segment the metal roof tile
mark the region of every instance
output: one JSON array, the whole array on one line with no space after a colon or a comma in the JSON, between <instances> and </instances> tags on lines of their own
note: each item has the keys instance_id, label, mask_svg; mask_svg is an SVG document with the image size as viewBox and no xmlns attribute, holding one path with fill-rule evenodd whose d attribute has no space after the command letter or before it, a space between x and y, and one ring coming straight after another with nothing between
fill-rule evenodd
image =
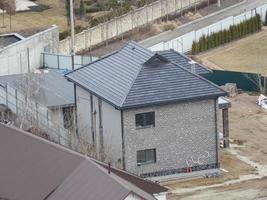
<instances>
[{"instance_id":1,"label":"metal roof tile","mask_svg":"<svg viewBox=\"0 0 267 200\"><path fill-rule=\"evenodd\" d=\"M164 51L155 53L141 46L135 42L129 42L119 50L86 66L72 72L66 75L67 78L114 105L119 108L123 109L147 105L157 104L176 101L181 101L199 98L213 98L226 95L226 92L221 89L217 86L200 76L189 71L190 64L188 62L192 60L174 51ZM197 63L196 68L196 73L209 73L210 71Z\"/></svg>"}]
</instances>

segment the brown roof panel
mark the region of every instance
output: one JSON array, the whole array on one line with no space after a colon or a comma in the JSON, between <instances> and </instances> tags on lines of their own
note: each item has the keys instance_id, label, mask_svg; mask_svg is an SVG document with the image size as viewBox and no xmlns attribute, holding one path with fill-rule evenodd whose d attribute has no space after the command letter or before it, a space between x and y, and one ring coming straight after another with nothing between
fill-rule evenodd
<instances>
[{"instance_id":1,"label":"brown roof panel","mask_svg":"<svg viewBox=\"0 0 267 200\"><path fill-rule=\"evenodd\" d=\"M54 144L15 128L11 128L0 123L0 179L0 197L12 200L42 200L64 180L84 159L85 157Z\"/></svg>"},{"instance_id":2,"label":"brown roof panel","mask_svg":"<svg viewBox=\"0 0 267 200\"><path fill-rule=\"evenodd\" d=\"M131 183L140 188L146 192L150 194L157 194L165 192L167 192L168 189L154 182L147 180L145 180L135 175L130 173L123 170L118 169L111 167L111 172L122 178L122 179L126 180ZM94 160L96 163L108 170L108 165L102 162L100 162L96 160Z\"/></svg>"}]
</instances>

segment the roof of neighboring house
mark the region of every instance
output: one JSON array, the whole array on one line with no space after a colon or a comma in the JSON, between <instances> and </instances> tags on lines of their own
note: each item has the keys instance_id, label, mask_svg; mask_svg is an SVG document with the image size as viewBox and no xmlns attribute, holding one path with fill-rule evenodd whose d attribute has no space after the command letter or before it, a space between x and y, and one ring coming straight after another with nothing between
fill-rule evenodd
<instances>
[{"instance_id":1,"label":"roof of neighboring house","mask_svg":"<svg viewBox=\"0 0 267 200\"><path fill-rule=\"evenodd\" d=\"M200 76L187 70L186 67L183 67L176 63L169 60L158 53L155 53L141 46L135 42L129 42L119 50L112 53L88 65L73 71L65 75L68 79L117 107L123 109L161 104L198 99L203 99L214 98L227 95L227 93L219 87Z\"/></svg>"},{"instance_id":2,"label":"roof of neighboring house","mask_svg":"<svg viewBox=\"0 0 267 200\"><path fill-rule=\"evenodd\" d=\"M24 38L20 35L16 33L8 33L10 34L6 34L0 35L0 49L10 45L11 44L15 43L23 39Z\"/></svg>"},{"instance_id":3,"label":"roof of neighboring house","mask_svg":"<svg viewBox=\"0 0 267 200\"><path fill-rule=\"evenodd\" d=\"M0 76L0 84L4 86L6 83L13 88L19 91L23 92L23 84L28 85L27 81L33 79L32 84L40 85L36 87L36 94L32 98L37 102L51 109L61 107L68 107L74 105L74 89L73 84L65 79L63 75L58 72L54 70L40 70L41 73L21 74L10 75Z\"/></svg>"},{"instance_id":4,"label":"roof of neighboring house","mask_svg":"<svg viewBox=\"0 0 267 200\"><path fill-rule=\"evenodd\" d=\"M190 71L191 71L191 67L190 62L194 61L188 57L182 54L177 52L172 49L168 50L160 51L158 51L158 54L161 55L166 58L172 62L185 68ZM203 66L198 63L195 63L195 73L198 74L202 74L211 73L212 71L207 68Z\"/></svg>"},{"instance_id":5,"label":"roof of neighboring house","mask_svg":"<svg viewBox=\"0 0 267 200\"><path fill-rule=\"evenodd\" d=\"M108 168L104 167L106 164L94 160L36 136L16 128L0 124L0 161L1 165L0 172L0 198L10 199L31 200L74 200L85 200L89 199L100 200L118 200L125 199L128 195L133 193L144 199L155 200L154 194L166 192L166 188L162 187L155 183L150 181L146 181L138 177L132 175L122 170L111 168L111 173L108 173ZM141 182L138 185L136 183L136 179ZM114 173L118 171L121 173Z\"/></svg>"}]
</instances>

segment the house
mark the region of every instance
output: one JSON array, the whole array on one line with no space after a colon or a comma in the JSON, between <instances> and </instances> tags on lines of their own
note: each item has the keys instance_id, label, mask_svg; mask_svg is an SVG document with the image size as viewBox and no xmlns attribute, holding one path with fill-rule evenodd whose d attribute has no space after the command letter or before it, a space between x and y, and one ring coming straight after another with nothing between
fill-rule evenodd
<instances>
[{"instance_id":1,"label":"house","mask_svg":"<svg viewBox=\"0 0 267 200\"><path fill-rule=\"evenodd\" d=\"M74 116L74 97L73 84L67 81L61 73L60 71L52 70L38 70L33 73L16 74L12 75L0 76L0 85L7 90L9 104L12 104L18 107L22 106L20 102L23 98L19 98L17 92L13 95L11 94L15 92L8 91L9 88L19 92L24 95L25 98L30 98L35 102L40 105L44 106L51 111L51 121L55 122L55 124L58 124L67 129L72 130L75 128L74 125L75 121ZM20 110L23 108L18 108Z\"/></svg>"},{"instance_id":2,"label":"house","mask_svg":"<svg viewBox=\"0 0 267 200\"><path fill-rule=\"evenodd\" d=\"M13 200L17 199L24 200L104 200L157 200L165 200L167 189L151 181L146 181L125 171L113 168L107 165L53 143L16 128L0 124L0 161L1 165L0 170L0 199Z\"/></svg>"},{"instance_id":3,"label":"house","mask_svg":"<svg viewBox=\"0 0 267 200\"><path fill-rule=\"evenodd\" d=\"M75 84L75 97L77 117L78 135L91 142L97 151L99 159L108 159L125 170L143 177L159 177L193 171L203 171L209 169L218 169L220 164L218 156L217 111L217 97L228 95L225 91L196 73L203 67L187 58L192 69L188 70L188 64L181 65L163 54L153 52L134 42L129 42L119 50L112 53L88 65L64 75Z\"/></svg>"}]
</instances>

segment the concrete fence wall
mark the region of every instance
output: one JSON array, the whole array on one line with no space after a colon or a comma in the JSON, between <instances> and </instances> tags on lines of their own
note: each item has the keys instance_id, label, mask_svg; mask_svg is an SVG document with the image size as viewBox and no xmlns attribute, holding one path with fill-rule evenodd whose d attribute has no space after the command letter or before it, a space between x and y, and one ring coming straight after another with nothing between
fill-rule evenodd
<instances>
[{"instance_id":1,"label":"concrete fence wall","mask_svg":"<svg viewBox=\"0 0 267 200\"><path fill-rule=\"evenodd\" d=\"M58 51L59 34L57 25L53 27L26 38L22 39L22 40L0 49L0 75L5 75L25 73L32 70L41 67L41 52L57 53Z\"/></svg>"},{"instance_id":2,"label":"concrete fence wall","mask_svg":"<svg viewBox=\"0 0 267 200\"><path fill-rule=\"evenodd\" d=\"M169 14L172 14L197 5L208 0L160 0L145 6L141 8L137 9L119 17L117 17L105 23L100 24L94 27L88 29L80 33L75 35L75 51L83 50L95 45L99 44L109 39L118 37L119 36L126 32L150 23ZM70 37L59 42L59 52L63 54L70 54Z\"/></svg>"},{"instance_id":3,"label":"concrete fence wall","mask_svg":"<svg viewBox=\"0 0 267 200\"><path fill-rule=\"evenodd\" d=\"M192 45L193 41L198 41L201 36L205 34L206 35L207 35L213 32L217 32L222 30L229 29L230 25L238 24L245 20L249 19L254 16L255 16L257 12L261 17L262 22L266 21L265 20L265 15L267 8L267 4L265 4L253 10L246 11L243 13L239 15L235 16L231 16L217 22L210 25L197 30L194 30L183 35L168 41L161 42L150 47L149 48L150 50L157 51L172 49L181 53L186 53L191 51L192 49Z\"/></svg>"}]
</instances>

